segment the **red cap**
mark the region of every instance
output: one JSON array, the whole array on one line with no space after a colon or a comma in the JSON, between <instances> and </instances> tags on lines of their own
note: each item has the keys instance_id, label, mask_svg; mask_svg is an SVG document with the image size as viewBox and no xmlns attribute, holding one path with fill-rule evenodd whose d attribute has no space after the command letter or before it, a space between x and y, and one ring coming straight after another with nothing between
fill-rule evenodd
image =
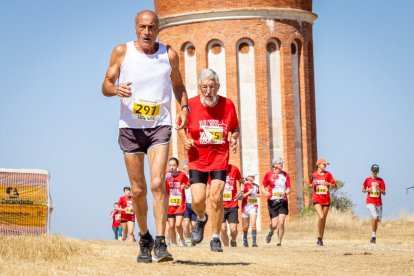
<instances>
[{"instance_id":1,"label":"red cap","mask_svg":"<svg viewBox=\"0 0 414 276\"><path fill-rule=\"evenodd\" d=\"M320 159L318 160L317 160L316 164L317 166L321 164L323 164L328 165L329 163L324 159Z\"/></svg>"}]
</instances>

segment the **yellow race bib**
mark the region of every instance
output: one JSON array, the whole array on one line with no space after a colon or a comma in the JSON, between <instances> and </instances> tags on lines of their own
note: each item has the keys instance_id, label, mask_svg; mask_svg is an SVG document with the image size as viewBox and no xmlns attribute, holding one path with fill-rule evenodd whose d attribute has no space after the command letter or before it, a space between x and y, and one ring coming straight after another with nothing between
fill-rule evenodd
<instances>
[{"instance_id":1,"label":"yellow race bib","mask_svg":"<svg viewBox=\"0 0 414 276\"><path fill-rule=\"evenodd\" d=\"M134 117L140 120L144 120L151 121L155 120L160 114L160 104L156 102L151 102L140 100L136 101L138 102L134 102L133 107L132 113Z\"/></svg>"}]
</instances>

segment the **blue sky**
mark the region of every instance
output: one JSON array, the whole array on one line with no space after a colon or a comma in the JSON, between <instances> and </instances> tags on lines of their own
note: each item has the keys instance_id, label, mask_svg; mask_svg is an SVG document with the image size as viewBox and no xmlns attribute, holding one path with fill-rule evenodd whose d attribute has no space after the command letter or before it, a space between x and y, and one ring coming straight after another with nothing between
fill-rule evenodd
<instances>
[{"instance_id":1,"label":"blue sky","mask_svg":"<svg viewBox=\"0 0 414 276\"><path fill-rule=\"evenodd\" d=\"M103 97L100 90L111 52L116 44L134 39L134 16L137 11L153 7L153 1L125 0L121 2L102 0L79 1L53 1L49 0L29 1L18 0L3 2L0 11L0 126L0 168L36 168L48 170L51 174L51 190L55 208L52 219L52 232L74 237L92 239L112 239L112 232L108 215L113 203L121 195L123 186L128 185L123 159L117 143L118 99ZM319 15L314 24L314 50L318 143L318 154L331 162L329 169L336 178L346 182L345 190L356 204L355 213L367 217L363 196L360 191L363 180L368 175L371 163L378 163L381 168L380 174L388 184L388 193L384 200L384 214L387 218L398 216L402 208L414 214L414 189L406 195L405 187L414 185L410 178L409 168L414 152L414 130L413 117L414 88L412 68L414 60L412 31L414 20L410 13L414 8L414 2L407 0L376 1L372 0L360 1L314 0L314 12Z\"/></svg>"}]
</instances>

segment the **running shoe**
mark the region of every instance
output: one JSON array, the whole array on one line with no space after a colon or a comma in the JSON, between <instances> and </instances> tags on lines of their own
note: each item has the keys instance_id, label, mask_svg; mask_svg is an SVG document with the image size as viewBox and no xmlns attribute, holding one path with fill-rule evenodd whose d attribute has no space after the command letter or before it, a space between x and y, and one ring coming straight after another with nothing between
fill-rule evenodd
<instances>
[{"instance_id":1,"label":"running shoe","mask_svg":"<svg viewBox=\"0 0 414 276\"><path fill-rule=\"evenodd\" d=\"M270 243L273 235L273 232L269 231L266 237L266 243Z\"/></svg>"},{"instance_id":2,"label":"running shoe","mask_svg":"<svg viewBox=\"0 0 414 276\"><path fill-rule=\"evenodd\" d=\"M318 246L323 246L323 242L321 238L318 238L317 243Z\"/></svg>"},{"instance_id":3,"label":"running shoe","mask_svg":"<svg viewBox=\"0 0 414 276\"><path fill-rule=\"evenodd\" d=\"M230 242L231 247L237 247L237 242L232 240Z\"/></svg>"},{"instance_id":4,"label":"running shoe","mask_svg":"<svg viewBox=\"0 0 414 276\"><path fill-rule=\"evenodd\" d=\"M258 246L255 242L254 244L253 242L252 247L258 247Z\"/></svg>"},{"instance_id":5,"label":"running shoe","mask_svg":"<svg viewBox=\"0 0 414 276\"><path fill-rule=\"evenodd\" d=\"M167 245L164 238L162 239L155 239L154 252L153 260L157 262L162 262L173 261L173 257L167 250Z\"/></svg>"},{"instance_id":6,"label":"running shoe","mask_svg":"<svg viewBox=\"0 0 414 276\"><path fill-rule=\"evenodd\" d=\"M183 247L187 247L187 243L185 239L181 239L180 242Z\"/></svg>"},{"instance_id":7,"label":"running shoe","mask_svg":"<svg viewBox=\"0 0 414 276\"><path fill-rule=\"evenodd\" d=\"M222 245L221 247L221 242L219 238L213 238L210 242L211 251L216 252L223 252Z\"/></svg>"},{"instance_id":8,"label":"running shoe","mask_svg":"<svg viewBox=\"0 0 414 276\"><path fill-rule=\"evenodd\" d=\"M371 237L370 242L370 243L375 244L376 244L376 237Z\"/></svg>"},{"instance_id":9,"label":"running shoe","mask_svg":"<svg viewBox=\"0 0 414 276\"><path fill-rule=\"evenodd\" d=\"M277 243L276 247L277 246L281 246L281 242Z\"/></svg>"},{"instance_id":10,"label":"running shoe","mask_svg":"<svg viewBox=\"0 0 414 276\"><path fill-rule=\"evenodd\" d=\"M248 242L248 240L244 238L243 239L243 246L245 247L249 247Z\"/></svg>"},{"instance_id":11,"label":"running shoe","mask_svg":"<svg viewBox=\"0 0 414 276\"><path fill-rule=\"evenodd\" d=\"M191 238L193 245L195 245L202 242L204 234L204 230L206 223L207 225L208 217L205 213L206 219L204 222L199 220L198 217L194 227L191 234Z\"/></svg>"},{"instance_id":12,"label":"running shoe","mask_svg":"<svg viewBox=\"0 0 414 276\"><path fill-rule=\"evenodd\" d=\"M191 240L192 239L187 239L186 243L188 247L194 246L193 245L193 244Z\"/></svg>"},{"instance_id":13,"label":"running shoe","mask_svg":"<svg viewBox=\"0 0 414 276\"><path fill-rule=\"evenodd\" d=\"M151 252L154 246L154 241L152 237L152 236L149 235L149 238L145 239L144 240L141 236L139 243L140 249L140 251L137 257L137 262L140 263L151 263L152 261L152 257Z\"/></svg>"}]
</instances>

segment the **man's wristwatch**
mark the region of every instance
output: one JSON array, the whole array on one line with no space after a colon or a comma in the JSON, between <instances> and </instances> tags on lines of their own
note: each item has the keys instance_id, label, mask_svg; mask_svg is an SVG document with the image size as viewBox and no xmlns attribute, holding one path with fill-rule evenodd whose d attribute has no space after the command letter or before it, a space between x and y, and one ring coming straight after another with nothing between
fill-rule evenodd
<instances>
[{"instance_id":1,"label":"man's wristwatch","mask_svg":"<svg viewBox=\"0 0 414 276\"><path fill-rule=\"evenodd\" d=\"M188 105L186 104L181 106L181 111L185 108L187 108L189 112L190 110L190 109Z\"/></svg>"}]
</instances>

